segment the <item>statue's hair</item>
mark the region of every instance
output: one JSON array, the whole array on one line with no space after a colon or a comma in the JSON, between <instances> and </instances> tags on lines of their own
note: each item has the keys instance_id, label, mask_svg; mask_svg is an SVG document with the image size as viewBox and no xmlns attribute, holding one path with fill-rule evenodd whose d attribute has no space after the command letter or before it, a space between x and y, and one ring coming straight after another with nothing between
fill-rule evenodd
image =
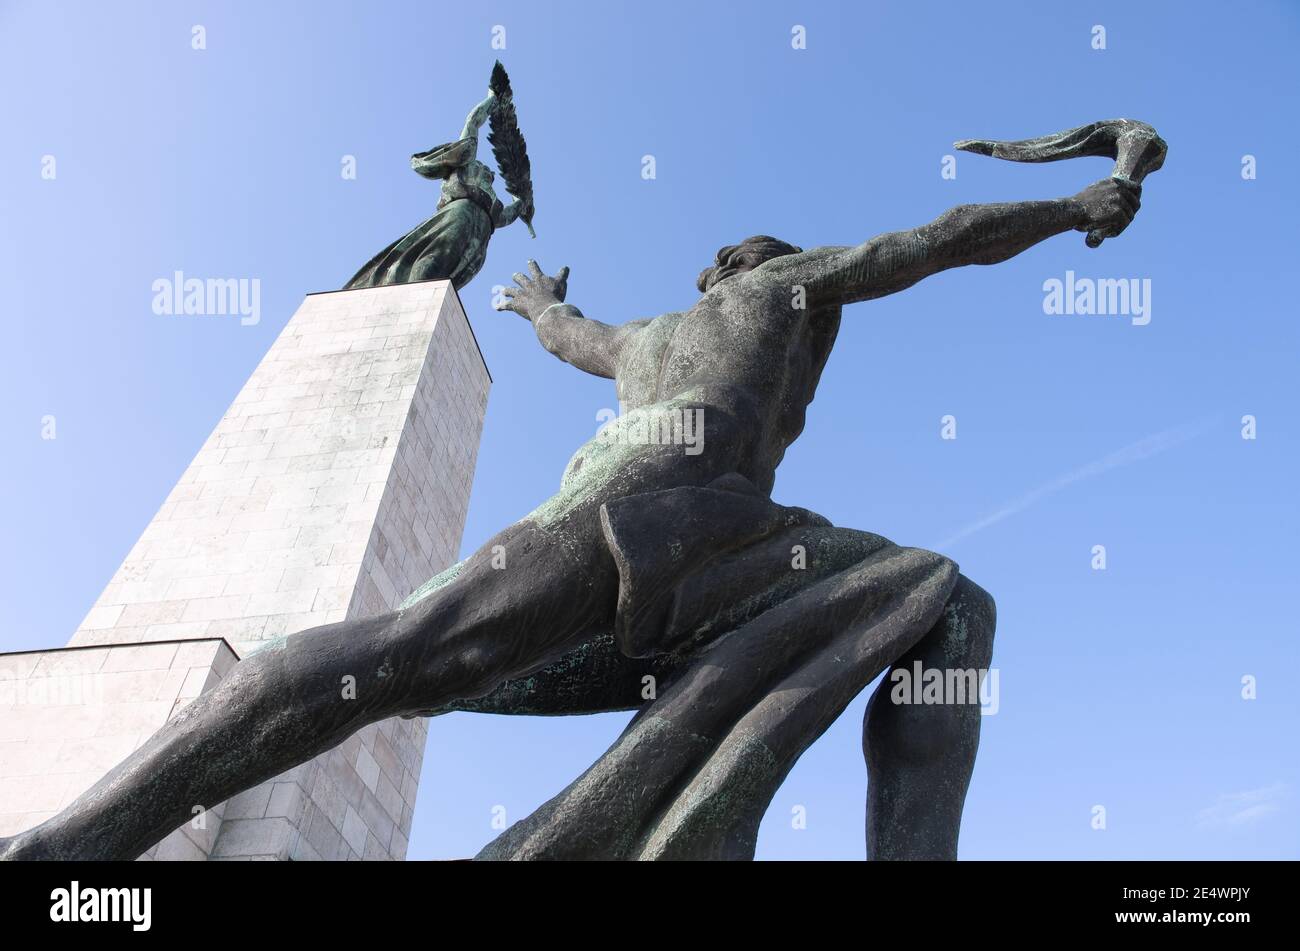
<instances>
[{"instance_id":1,"label":"statue's hair","mask_svg":"<svg viewBox=\"0 0 1300 951\"><path fill-rule=\"evenodd\" d=\"M717 251L714 266L704 269L697 278L697 288L702 292L734 274L753 269L769 259L790 254L800 253L803 249L765 234L747 238L739 244L726 246Z\"/></svg>"}]
</instances>

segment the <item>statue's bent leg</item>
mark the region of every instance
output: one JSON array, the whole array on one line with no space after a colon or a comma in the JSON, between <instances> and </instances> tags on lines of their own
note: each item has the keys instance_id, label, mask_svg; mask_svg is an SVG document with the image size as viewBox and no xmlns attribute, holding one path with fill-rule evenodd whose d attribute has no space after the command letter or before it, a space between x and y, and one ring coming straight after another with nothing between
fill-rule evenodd
<instances>
[{"instance_id":1,"label":"statue's bent leg","mask_svg":"<svg viewBox=\"0 0 1300 951\"><path fill-rule=\"evenodd\" d=\"M380 617L322 627L280 640L236 663L223 681L178 712L143 745L56 816L0 845L0 858L47 859L130 860L189 819L195 807L211 808L230 796L342 742L359 727L382 718L400 686L367 676L389 660L392 644L390 618ZM358 677L356 700L343 700L346 676Z\"/></svg>"},{"instance_id":2,"label":"statue's bent leg","mask_svg":"<svg viewBox=\"0 0 1300 951\"><path fill-rule=\"evenodd\" d=\"M895 546L879 536L820 524L786 529L701 567L678 587L673 617L694 626L721 600L736 606L758 596L738 626L723 625L681 656L612 747L574 783L486 847L479 859L752 859L759 825L772 797L800 756L868 684L937 625L959 577L955 564L935 553ZM553 670L552 688L567 684L564 670ZM522 689L511 699L529 701ZM591 669L575 659L575 670ZM793 566L792 548L802 553Z\"/></svg>"},{"instance_id":3,"label":"statue's bent leg","mask_svg":"<svg viewBox=\"0 0 1300 951\"><path fill-rule=\"evenodd\" d=\"M132 859L190 818L196 805L207 808L337 745L366 724L484 694L506 680L548 663L610 621L617 592L616 574L608 553L598 544L599 526L590 526L592 538L582 538L590 519L578 519L549 532L526 520L500 533L464 563L453 579L414 605L390 614L320 627L272 643L237 663L223 681L180 711L150 739L56 817L9 840L0 840L0 858Z\"/></svg>"},{"instance_id":4,"label":"statue's bent leg","mask_svg":"<svg viewBox=\"0 0 1300 951\"><path fill-rule=\"evenodd\" d=\"M561 493L523 520L490 539L474 555L430 583L393 613L304 631L281 640L237 663L222 683L189 704L134 753L55 817L11 839L0 839L0 858L133 859L191 817L194 806L211 807L336 745L367 724L397 715L414 715L486 695L505 682L540 669L612 627L619 588L618 571L601 532L600 508L607 500L668 485L708 481L719 463L723 426L714 419L714 453L683 457L675 446L592 447L582 478L566 480Z\"/></svg>"},{"instance_id":5,"label":"statue's bent leg","mask_svg":"<svg viewBox=\"0 0 1300 951\"><path fill-rule=\"evenodd\" d=\"M955 859L963 806L976 755L981 723L981 708L977 688L971 697L971 685L987 671L991 659L996 609L992 597L962 575L935 627L896 663L874 693L865 715L863 743L869 782L866 815L867 856L873 860ZM923 684L915 684L919 663L921 671L939 670L945 685L941 703L898 702L894 700L923 698ZM954 697L947 694L953 686L959 687Z\"/></svg>"}]
</instances>

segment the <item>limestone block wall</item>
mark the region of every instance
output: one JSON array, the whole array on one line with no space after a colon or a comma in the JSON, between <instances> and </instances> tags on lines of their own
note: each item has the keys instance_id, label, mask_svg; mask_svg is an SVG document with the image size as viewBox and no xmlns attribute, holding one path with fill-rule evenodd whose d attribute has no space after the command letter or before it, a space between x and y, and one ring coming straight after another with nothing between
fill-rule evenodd
<instances>
[{"instance_id":1,"label":"limestone block wall","mask_svg":"<svg viewBox=\"0 0 1300 951\"><path fill-rule=\"evenodd\" d=\"M0 837L35 826L63 808L154 733L174 713L220 681L238 659L227 643L218 638L0 654ZM150 850L146 858L201 860L210 856L221 826L222 810L219 806L193 819Z\"/></svg>"},{"instance_id":2,"label":"limestone block wall","mask_svg":"<svg viewBox=\"0 0 1300 951\"><path fill-rule=\"evenodd\" d=\"M491 380L459 300L448 282L440 281L309 295L266 354L73 635L69 645L86 648L162 641L224 639L240 657L261 641L329 623L386 611L457 558ZM427 733L423 720L374 724L332 751L226 803L210 855L222 859L404 858ZM121 756L116 747L79 771L88 784ZM22 814L43 814L54 808L48 799L22 800ZM15 814L0 791L0 815Z\"/></svg>"},{"instance_id":3,"label":"limestone block wall","mask_svg":"<svg viewBox=\"0 0 1300 951\"><path fill-rule=\"evenodd\" d=\"M158 511L73 636L71 645L221 636L243 654L254 642L345 619L355 599L375 610L390 604L407 577L411 588L455 559L462 531L490 379L459 301L449 282L440 281L310 295L288 323ZM361 564L373 546L379 546L364 578Z\"/></svg>"},{"instance_id":4,"label":"limestone block wall","mask_svg":"<svg viewBox=\"0 0 1300 951\"><path fill-rule=\"evenodd\" d=\"M368 616L395 608L411 591L455 560L466 513L490 379L455 293L442 282L444 307L413 389L405 398L407 408L359 565L353 575L344 617ZM225 820L213 857L220 859L328 860L405 858L427 733L426 721L396 718L366 727L337 748L231 800L226 805ZM337 293L318 305L369 317L376 308L371 298L393 291L392 287Z\"/></svg>"}]
</instances>

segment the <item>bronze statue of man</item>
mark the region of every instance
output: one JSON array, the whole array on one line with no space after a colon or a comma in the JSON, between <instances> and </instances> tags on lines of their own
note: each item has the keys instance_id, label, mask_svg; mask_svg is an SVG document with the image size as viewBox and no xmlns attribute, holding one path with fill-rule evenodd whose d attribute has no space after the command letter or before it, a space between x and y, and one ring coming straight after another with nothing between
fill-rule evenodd
<instances>
[{"instance_id":1,"label":"bronze statue of man","mask_svg":"<svg viewBox=\"0 0 1300 951\"><path fill-rule=\"evenodd\" d=\"M846 305L891 295L947 268L1001 262L1056 234L1087 231L1090 245L1123 232L1138 210L1141 176L1163 157L1163 142L1142 139L1145 166L1131 169L1133 124L1117 119L1037 142L1005 157L1036 161L1077 154L1118 154L1117 173L1067 198L955 207L928 224L849 245L803 249L764 235L722 248L697 280L701 296L689 309L615 325L589 319L567 300L568 268L548 277L533 261L503 306L529 320L545 350L583 371L614 380L624 413L572 456L556 495L428 583L391 614L325 626L281 639L237 663L223 682L188 705L124 762L47 823L0 843L0 857L131 859L188 819L195 804L210 806L342 742L362 726L388 717L462 710L544 714L642 708L606 769L514 829L484 857L747 857L765 801L796 758L859 690L892 664L986 669L994 631L993 600L941 555L899 546L770 500L776 468L803 425ZM867 715L868 855L877 858L952 858L979 732L978 706L891 704L878 690ZM703 421L702 451L626 434L664 432L686 412ZM646 706L642 673L660 676L659 699ZM792 569L790 551L805 548L808 570ZM340 683L354 677L356 699L341 700Z\"/></svg>"}]
</instances>

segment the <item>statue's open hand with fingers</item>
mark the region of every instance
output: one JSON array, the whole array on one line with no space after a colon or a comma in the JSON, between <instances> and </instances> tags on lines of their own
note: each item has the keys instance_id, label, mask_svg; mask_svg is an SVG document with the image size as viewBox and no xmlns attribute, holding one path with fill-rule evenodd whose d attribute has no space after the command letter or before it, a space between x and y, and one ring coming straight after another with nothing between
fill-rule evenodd
<instances>
[{"instance_id":1,"label":"statue's open hand with fingers","mask_svg":"<svg viewBox=\"0 0 1300 951\"><path fill-rule=\"evenodd\" d=\"M497 305L495 309L512 311L531 321L539 317L547 308L564 301L567 291L568 267L562 267L553 278L544 274L536 261L528 260L529 276L519 273L512 275L517 287L508 287L503 290L505 301Z\"/></svg>"}]
</instances>

